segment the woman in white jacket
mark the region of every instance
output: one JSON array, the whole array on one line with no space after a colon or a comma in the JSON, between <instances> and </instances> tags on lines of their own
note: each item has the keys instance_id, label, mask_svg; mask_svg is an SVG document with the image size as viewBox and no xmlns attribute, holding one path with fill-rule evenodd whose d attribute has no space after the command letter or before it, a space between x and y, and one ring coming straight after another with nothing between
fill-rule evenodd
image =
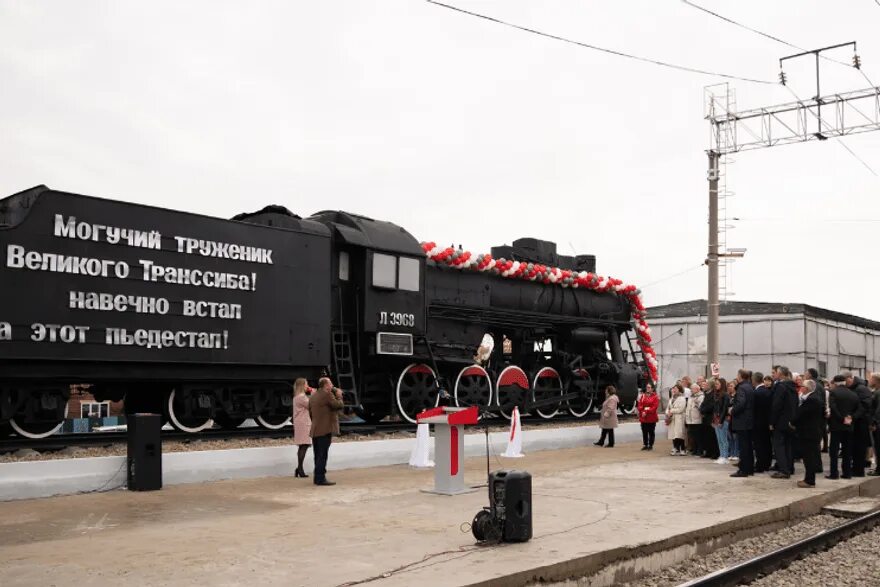
<instances>
[{"instance_id":1,"label":"woman in white jacket","mask_svg":"<svg viewBox=\"0 0 880 587\"><path fill-rule=\"evenodd\" d=\"M667 409L666 417L668 438L673 440L673 448L671 452L673 456L686 454L685 447L686 430L685 419L685 414L687 402L683 394L683 389L680 384L676 384L671 390L672 398Z\"/></svg>"}]
</instances>

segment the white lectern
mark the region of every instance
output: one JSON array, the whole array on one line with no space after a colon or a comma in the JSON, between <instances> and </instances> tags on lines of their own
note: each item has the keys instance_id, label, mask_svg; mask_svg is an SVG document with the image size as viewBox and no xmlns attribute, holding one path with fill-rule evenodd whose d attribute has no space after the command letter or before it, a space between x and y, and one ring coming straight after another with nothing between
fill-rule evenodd
<instances>
[{"instance_id":1,"label":"white lectern","mask_svg":"<svg viewBox=\"0 0 880 587\"><path fill-rule=\"evenodd\" d=\"M434 488L425 492L449 495L468 493L475 490L464 486L464 426L470 424L477 424L479 415L478 408L474 406L468 408L438 407L424 411L417 416L417 423L423 423L434 424L435 438L435 467Z\"/></svg>"}]
</instances>

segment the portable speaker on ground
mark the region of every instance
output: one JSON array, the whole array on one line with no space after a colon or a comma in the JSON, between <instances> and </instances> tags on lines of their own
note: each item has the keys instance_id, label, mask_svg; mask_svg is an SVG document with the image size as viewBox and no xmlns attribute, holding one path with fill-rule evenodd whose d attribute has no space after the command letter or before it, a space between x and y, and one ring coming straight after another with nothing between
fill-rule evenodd
<instances>
[{"instance_id":1,"label":"portable speaker on ground","mask_svg":"<svg viewBox=\"0 0 880 587\"><path fill-rule=\"evenodd\" d=\"M127 419L128 439L127 464L127 486L129 490L138 491L147 491L158 490L162 488L161 416L156 414L134 414Z\"/></svg>"},{"instance_id":2,"label":"portable speaker on ground","mask_svg":"<svg viewBox=\"0 0 880 587\"><path fill-rule=\"evenodd\" d=\"M490 506L477 513L472 523L472 530L475 537L482 541L523 542L530 540L532 536L532 503L531 476L528 472L512 470L508 471L501 470L490 473L488 486Z\"/></svg>"}]
</instances>

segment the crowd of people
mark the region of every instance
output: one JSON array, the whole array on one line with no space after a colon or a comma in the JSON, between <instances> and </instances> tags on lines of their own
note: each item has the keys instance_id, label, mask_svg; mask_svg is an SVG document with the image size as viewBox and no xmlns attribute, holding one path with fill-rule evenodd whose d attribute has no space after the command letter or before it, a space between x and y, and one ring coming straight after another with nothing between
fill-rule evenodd
<instances>
[{"instance_id":1,"label":"crowd of people","mask_svg":"<svg viewBox=\"0 0 880 587\"><path fill-rule=\"evenodd\" d=\"M673 441L671 456L689 455L709 459L720 465L733 464L738 468L730 477L748 477L758 473L769 473L773 479L788 479L795 473L794 461L803 462L804 476L797 486L804 488L815 487L817 473L824 473L820 452L829 452L829 470L824 477L830 480L880 474L876 456L880 443L880 373L871 374L866 382L847 370L827 381L820 379L816 370L811 368L803 374L792 373L786 366L773 366L770 376L740 368L733 380L684 376L670 388L665 414L668 438ZM652 450L660 402L652 386L648 385L636 402L643 435L643 450ZM874 470L867 473L874 453Z\"/></svg>"}]
</instances>

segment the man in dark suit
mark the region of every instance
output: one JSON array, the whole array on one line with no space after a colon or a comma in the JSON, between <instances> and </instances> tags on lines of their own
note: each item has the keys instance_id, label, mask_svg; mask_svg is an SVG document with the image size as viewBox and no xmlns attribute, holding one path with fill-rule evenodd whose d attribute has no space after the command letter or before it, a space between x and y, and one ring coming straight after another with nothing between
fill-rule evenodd
<instances>
[{"instance_id":1,"label":"man in dark suit","mask_svg":"<svg viewBox=\"0 0 880 587\"><path fill-rule=\"evenodd\" d=\"M829 421L830 437L829 449L830 471L826 478L831 479L838 479L838 456L842 451L842 478L847 479L852 477L853 459L852 451L853 437L853 421L863 416L864 409L856 393L846 386L846 376L842 374L834 377L832 381L832 388L829 395L829 403L830 417Z\"/></svg>"},{"instance_id":2,"label":"man in dark suit","mask_svg":"<svg viewBox=\"0 0 880 587\"><path fill-rule=\"evenodd\" d=\"M778 470L771 477L778 479L788 479L793 473L793 459L792 432L789 425L798 404L798 397L796 385L792 380L790 370L784 366L779 366L775 368L778 377L774 386L771 410L770 425L773 436L773 446Z\"/></svg>"},{"instance_id":3,"label":"man in dark suit","mask_svg":"<svg viewBox=\"0 0 880 587\"><path fill-rule=\"evenodd\" d=\"M820 441L824 423L824 408L816 388L816 381L808 379L804 382L806 391L799 397L799 404L791 424L796 433L805 470L804 480L798 482L797 486L801 488L810 488L815 487L815 477L821 465Z\"/></svg>"},{"instance_id":4,"label":"man in dark suit","mask_svg":"<svg viewBox=\"0 0 880 587\"><path fill-rule=\"evenodd\" d=\"M871 410L873 397L870 391L861 379L854 376L850 371L845 371L841 374L846 377L846 385L857 395L862 407L862 414L858 417L853 417L853 455L852 476L857 477L864 477L867 457L867 451L871 444L870 431Z\"/></svg>"},{"instance_id":5,"label":"man in dark suit","mask_svg":"<svg viewBox=\"0 0 880 587\"><path fill-rule=\"evenodd\" d=\"M730 412L732 417L732 429L737 436L739 445L740 455L737 471L729 476L733 477L747 477L754 474L754 456L752 440L752 433L755 422L754 389L751 384L751 371L741 368L736 375L736 392Z\"/></svg>"},{"instance_id":6,"label":"man in dark suit","mask_svg":"<svg viewBox=\"0 0 880 587\"><path fill-rule=\"evenodd\" d=\"M823 404L823 408L827 408L827 402L825 389L819 377L817 369L813 368L808 368L804 375L805 379L815 381L815 392ZM823 431L821 447L822 452L827 452L828 439L827 420L825 420L823 424Z\"/></svg>"},{"instance_id":7,"label":"man in dark suit","mask_svg":"<svg viewBox=\"0 0 880 587\"><path fill-rule=\"evenodd\" d=\"M752 381L754 388L754 398L755 420L753 432L753 441L755 453L755 473L762 473L770 469L771 462L771 435L770 430L771 394L768 383L764 379L769 381L769 377L765 377L759 372L755 372L752 377Z\"/></svg>"},{"instance_id":8,"label":"man in dark suit","mask_svg":"<svg viewBox=\"0 0 880 587\"><path fill-rule=\"evenodd\" d=\"M338 412L343 409L342 391L333 387L332 381L326 377L319 379L318 388L309 398L309 410L312 422L310 433L312 438L315 464L314 473L314 484L324 486L335 485L335 483L326 479L326 467L333 435L339 435Z\"/></svg>"},{"instance_id":9,"label":"man in dark suit","mask_svg":"<svg viewBox=\"0 0 880 587\"><path fill-rule=\"evenodd\" d=\"M872 391L873 397L871 427L874 445L875 468L869 475L876 476L880 475L880 373L873 373L869 380L869 386Z\"/></svg>"}]
</instances>

